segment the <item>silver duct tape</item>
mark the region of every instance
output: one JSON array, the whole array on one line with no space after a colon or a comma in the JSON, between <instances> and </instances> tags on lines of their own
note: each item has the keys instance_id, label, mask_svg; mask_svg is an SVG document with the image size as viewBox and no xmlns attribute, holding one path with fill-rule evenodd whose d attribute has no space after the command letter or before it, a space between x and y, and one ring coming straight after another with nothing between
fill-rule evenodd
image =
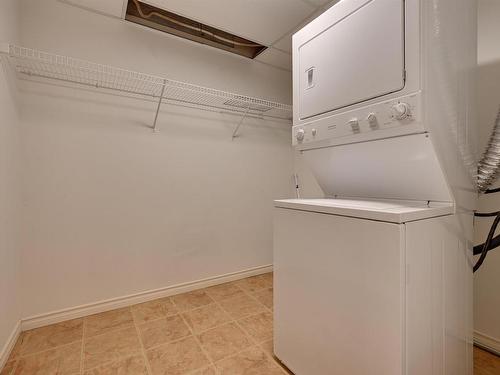
<instances>
[{"instance_id":1,"label":"silver duct tape","mask_svg":"<svg viewBox=\"0 0 500 375\"><path fill-rule=\"evenodd\" d=\"M478 170L477 183L479 191L484 193L496 180L500 171L500 109L499 109L493 130L489 140L487 148L478 164Z\"/></svg>"}]
</instances>

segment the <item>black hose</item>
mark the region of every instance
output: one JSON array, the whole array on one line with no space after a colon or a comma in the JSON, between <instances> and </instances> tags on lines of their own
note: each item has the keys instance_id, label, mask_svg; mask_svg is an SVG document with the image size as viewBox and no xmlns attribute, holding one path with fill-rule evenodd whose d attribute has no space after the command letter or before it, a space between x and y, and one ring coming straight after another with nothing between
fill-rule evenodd
<instances>
[{"instance_id":1,"label":"black hose","mask_svg":"<svg viewBox=\"0 0 500 375\"><path fill-rule=\"evenodd\" d=\"M500 222L500 211L496 216L489 231L487 239L483 245L480 257L476 263L473 268L473 272L475 272L480 268L484 261L490 248L492 240L499 222Z\"/></svg>"},{"instance_id":2,"label":"black hose","mask_svg":"<svg viewBox=\"0 0 500 375\"><path fill-rule=\"evenodd\" d=\"M500 192L500 188L496 188L494 189L486 189L488 190L484 191L484 194L489 194L493 193Z\"/></svg>"},{"instance_id":3,"label":"black hose","mask_svg":"<svg viewBox=\"0 0 500 375\"><path fill-rule=\"evenodd\" d=\"M499 247L500 245L500 235L498 235L493 238L490 243L489 248L488 250L492 250ZM483 248L485 244L486 243L482 243L473 247L473 253L474 255L478 255L482 253Z\"/></svg>"},{"instance_id":4,"label":"black hose","mask_svg":"<svg viewBox=\"0 0 500 375\"><path fill-rule=\"evenodd\" d=\"M474 216L477 217L488 217L497 216L500 212L500 211L495 211L497 212L481 213L477 213L479 212L474 213Z\"/></svg>"}]
</instances>

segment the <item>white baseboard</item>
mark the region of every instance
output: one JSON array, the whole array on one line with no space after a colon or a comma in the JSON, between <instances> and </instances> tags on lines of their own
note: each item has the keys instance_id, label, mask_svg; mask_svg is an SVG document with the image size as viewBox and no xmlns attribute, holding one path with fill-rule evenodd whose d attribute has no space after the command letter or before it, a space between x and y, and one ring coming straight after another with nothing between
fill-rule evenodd
<instances>
[{"instance_id":1,"label":"white baseboard","mask_svg":"<svg viewBox=\"0 0 500 375\"><path fill-rule=\"evenodd\" d=\"M170 286L162 288L120 297L60 310L31 317L25 318L21 320L21 330L23 331L89 315L107 311L173 295L224 283L273 271L273 265L266 265L222 275Z\"/></svg>"},{"instance_id":2,"label":"white baseboard","mask_svg":"<svg viewBox=\"0 0 500 375\"><path fill-rule=\"evenodd\" d=\"M6 363L15 344L21 332L21 323L19 320L16 324L7 341L4 345L0 352L0 372L1 372Z\"/></svg>"},{"instance_id":3,"label":"white baseboard","mask_svg":"<svg viewBox=\"0 0 500 375\"><path fill-rule=\"evenodd\" d=\"M482 348L494 353L498 355L500 355L500 339L494 338L477 331L474 331L474 344Z\"/></svg>"}]
</instances>

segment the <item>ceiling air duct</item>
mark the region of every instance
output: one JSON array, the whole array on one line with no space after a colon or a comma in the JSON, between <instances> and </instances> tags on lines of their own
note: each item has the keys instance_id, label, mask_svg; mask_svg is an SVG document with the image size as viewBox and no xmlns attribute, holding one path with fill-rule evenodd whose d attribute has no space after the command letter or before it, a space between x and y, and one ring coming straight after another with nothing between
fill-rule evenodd
<instances>
[{"instance_id":1,"label":"ceiling air duct","mask_svg":"<svg viewBox=\"0 0 500 375\"><path fill-rule=\"evenodd\" d=\"M268 47L204 24L162 9L158 8L137 0L128 0L127 9L125 19L135 23L193 41L247 57L253 59Z\"/></svg>"}]
</instances>

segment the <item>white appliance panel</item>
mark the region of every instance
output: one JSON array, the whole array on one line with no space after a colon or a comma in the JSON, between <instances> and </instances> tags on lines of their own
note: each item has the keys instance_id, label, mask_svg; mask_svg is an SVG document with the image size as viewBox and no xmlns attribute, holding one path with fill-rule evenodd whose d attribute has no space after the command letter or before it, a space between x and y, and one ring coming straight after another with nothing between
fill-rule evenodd
<instances>
[{"instance_id":1,"label":"white appliance panel","mask_svg":"<svg viewBox=\"0 0 500 375\"><path fill-rule=\"evenodd\" d=\"M324 19L324 27L299 46L299 104L300 119L304 119L400 90L404 87L404 0L369 0L349 14L337 20ZM332 12L332 17L336 17L338 13Z\"/></svg>"},{"instance_id":2,"label":"white appliance panel","mask_svg":"<svg viewBox=\"0 0 500 375\"><path fill-rule=\"evenodd\" d=\"M275 320L274 348L276 356L297 375L365 375L369 374L402 375L404 366L404 335L404 290L405 278L404 255L404 225L278 208L275 212L274 243L274 262Z\"/></svg>"},{"instance_id":3,"label":"white appliance panel","mask_svg":"<svg viewBox=\"0 0 500 375\"><path fill-rule=\"evenodd\" d=\"M365 141L425 132L421 117L420 93L414 94L369 105L354 110L344 111L328 118L321 119L294 126L293 131L292 144L300 150ZM404 119L398 118L395 109L401 102L405 104L408 112ZM302 140L298 139L298 132L303 132Z\"/></svg>"},{"instance_id":4,"label":"white appliance panel","mask_svg":"<svg viewBox=\"0 0 500 375\"><path fill-rule=\"evenodd\" d=\"M303 154L315 177L326 196L378 198L428 201L453 201L444 175L441 170L439 162L433 150L432 142L426 133L390 138L380 140L307 150Z\"/></svg>"},{"instance_id":5,"label":"white appliance panel","mask_svg":"<svg viewBox=\"0 0 500 375\"><path fill-rule=\"evenodd\" d=\"M462 214L406 223L406 260L408 273L406 292L406 349L407 375L472 375L472 308L472 251L471 247L473 236L472 224L473 214Z\"/></svg>"}]
</instances>

